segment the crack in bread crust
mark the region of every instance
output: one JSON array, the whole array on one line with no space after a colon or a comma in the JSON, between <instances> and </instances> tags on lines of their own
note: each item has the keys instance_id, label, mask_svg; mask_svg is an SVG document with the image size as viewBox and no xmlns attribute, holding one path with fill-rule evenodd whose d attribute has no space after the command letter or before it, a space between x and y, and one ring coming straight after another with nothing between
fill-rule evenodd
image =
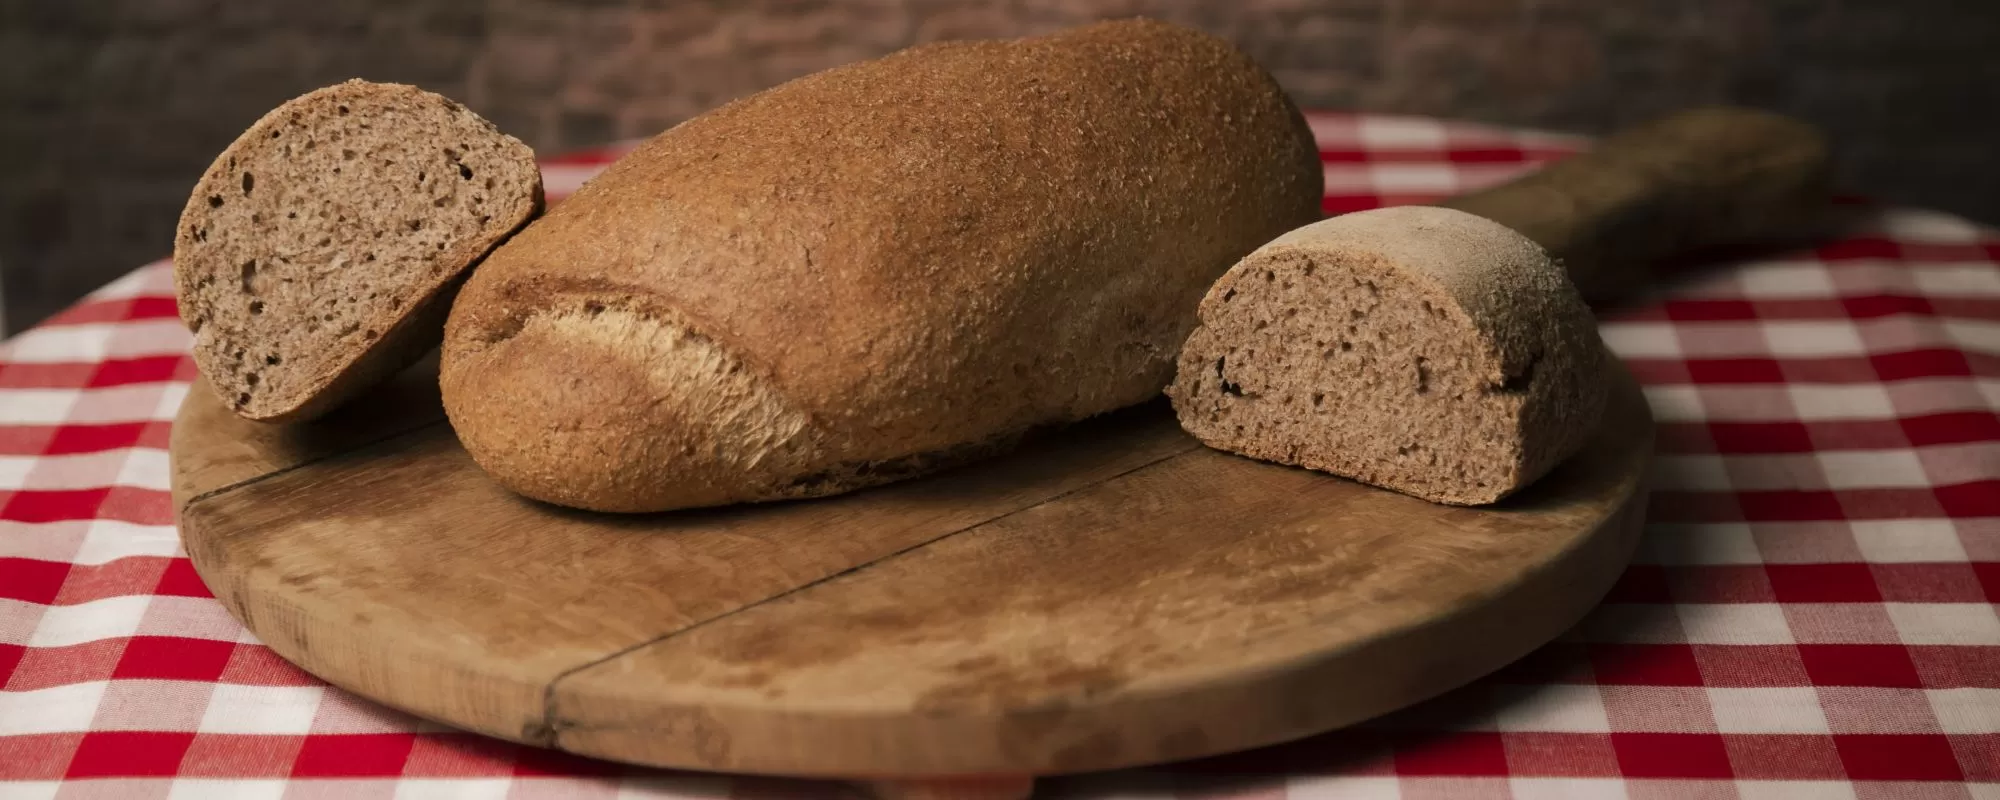
<instances>
[{"instance_id":1,"label":"crack in bread crust","mask_svg":"<svg viewBox=\"0 0 2000 800\"><path fill-rule=\"evenodd\" d=\"M657 136L608 168L482 265L455 306L443 364L447 406L469 452L501 482L555 502L609 510L661 510L835 491L929 472L1003 447L1025 428L1073 421L1158 397L1204 290L1237 258L1288 229L1319 217L1322 174L1306 122L1268 73L1220 39L1167 23L1128 20L1095 24L1043 37L931 47L828 70L728 104ZM677 408L700 398L663 401L641 373L651 355L613 352L597 332L563 329L516 314L564 291L641 313L673 313L767 382L771 401L805 416L800 456L772 453L752 468L685 449L740 436L722 411ZM561 421L577 415L597 420L602 433L574 437ZM759 394L723 381L714 387L721 394Z\"/></svg>"}]
</instances>

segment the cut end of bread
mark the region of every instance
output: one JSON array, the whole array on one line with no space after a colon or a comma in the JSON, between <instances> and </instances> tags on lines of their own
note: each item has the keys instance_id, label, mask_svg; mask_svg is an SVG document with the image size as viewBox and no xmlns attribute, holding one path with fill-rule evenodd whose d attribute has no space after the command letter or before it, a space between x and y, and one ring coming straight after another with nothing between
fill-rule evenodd
<instances>
[{"instance_id":1,"label":"cut end of bread","mask_svg":"<svg viewBox=\"0 0 2000 800\"><path fill-rule=\"evenodd\" d=\"M257 421L292 421L322 414L354 392L402 368L436 344L441 335L442 307L464 272L537 212L542 201L539 171L529 148L450 99L409 86L351 81L306 94L269 113L221 154L198 184L180 219L174 254L176 289L182 318L194 335L198 371L237 414Z\"/></svg>"},{"instance_id":2,"label":"cut end of bread","mask_svg":"<svg viewBox=\"0 0 2000 800\"><path fill-rule=\"evenodd\" d=\"M1210 446L1263 460L1312 468L1442 503L1472 505L1493 503L1531 482L1582 444L1603 408L1600 350L1589 316L1554 264L1525 238L1492 222L1445 209L1386 209L1321 222L1274 242L1233 267L1204 299L1199 326L1182 349L1170 395L1182 426Z\"/></svg>"},{"instance_id":3,"label":"cut end of bread","mask_svg":"<svg viewBox=\"0 0 2000 800\"><path fill-rule=\"evenodd\" d=\"M763 375L678 319L591 301L576 301L529 314L498 330L481 333L454 331L455 346L447 348L442 385L447 412L466 449L486 472L510 489L533 499L595 511L642 512L765 499L769 486L796 472L813 439L806 415L788 405Z\"/></svg>"}]
</instances>

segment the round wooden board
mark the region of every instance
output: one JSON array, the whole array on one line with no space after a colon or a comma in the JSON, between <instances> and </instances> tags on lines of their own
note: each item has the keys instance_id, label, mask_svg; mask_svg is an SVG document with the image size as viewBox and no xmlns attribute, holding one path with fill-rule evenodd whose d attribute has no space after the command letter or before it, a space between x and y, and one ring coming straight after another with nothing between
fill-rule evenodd
<instances>
[{"instance_id":1,"label":"round wooden board","mask_svg":"<svg viewBox=\"0 0 2000 800\"><path fill-rule=\"evenodd\" d=\"M1642 395L1621 369L1607 421L1590 447L1525 493L1491 509L1449 508L1302 470L1264 464L1206 449L1180 431L1163 404L1128 410L1038 440L1009 456L943 475L832 499L647 516L595 515L535 504L507 493L476 470L443 421L429 364L321 423L275 428L237 420L197 385L172 432L175 505L194 566L228 608L277 653L336 685L415 714L498 737L633 763L735 772L840 777L1063 773L1190 758L1297 738L1393 710L1466 683L1547 642L1593 607L1626 564L1640 525L1653 426Z\"/></svg>"}]
</instances>

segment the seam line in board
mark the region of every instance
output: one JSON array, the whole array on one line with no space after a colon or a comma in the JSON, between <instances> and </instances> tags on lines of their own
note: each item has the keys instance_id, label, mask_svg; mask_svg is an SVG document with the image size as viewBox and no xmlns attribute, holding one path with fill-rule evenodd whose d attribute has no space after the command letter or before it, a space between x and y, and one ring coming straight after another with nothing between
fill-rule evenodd
<instances>
[{"instance_id":1,"label":"seam line in board","mask_svg":"<svg viewBox=\"0 0 2000 800\"><path fill-rule=\"evenodd\" d=\"M338 457L347 455L371 448L399 438L426 430L448 421L441 417L412 427L395 431L379 437L365 441L352 448L329 453L266 473L203 492L190 498L175 510L183 512L208 499Z\"/></svg>"},{"instance_id":2,"label":"seam line in board","mask_svg":"<svg viewBox=\"0 0 2000 800\"><path fill-rule=\"evenodd\" d=\"M967 532L985 527L1013 516L1160 465L1206 448L1198 443L1108 476L1101 480L1072 488L1031 504L976 522L856 565L849 567L662 634L563 670L550 679L543 692L544 712L540 730L523 731L526 737L560 749L560 734L563 729L580 727L574 724L559 725L556 711L557 689L560 684L577 673L615 660L722 620L892 560Z\"/></svg>"}]
</instances>

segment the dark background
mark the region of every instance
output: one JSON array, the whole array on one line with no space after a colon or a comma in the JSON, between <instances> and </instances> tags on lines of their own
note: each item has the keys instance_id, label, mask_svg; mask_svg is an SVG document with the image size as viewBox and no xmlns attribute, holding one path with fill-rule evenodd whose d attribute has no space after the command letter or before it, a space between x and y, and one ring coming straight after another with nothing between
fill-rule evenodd
<instances>
[{"instance_id":1,"label":"dark background","mask_svg":"<svg viewBox=\"0 0 2000 800\"><path fill-rule=\"evenodd\" d=\"M543 152L654 133L726 100L816 70L930 40L1039 33L1097 18L1144 14L1191 24L1233 40L1273 71L1302 106L1430 114L1595 133L1687 105L1727 101L1778 109L1818 123L1835 136L1847 185L1880 198L1955 211L1988 222L2000 221L2000 54L2000 2L1985 0L987 0L796 0L656 2L648 0L307 0L303 2L218 2L214 0L0 0L0 270L8 329L22 329L110 279L170 251L172 227L193 181L215 155L263 112L294 95L350 77L410 82L456 97Z\"/></svg>"}]
</instances>

